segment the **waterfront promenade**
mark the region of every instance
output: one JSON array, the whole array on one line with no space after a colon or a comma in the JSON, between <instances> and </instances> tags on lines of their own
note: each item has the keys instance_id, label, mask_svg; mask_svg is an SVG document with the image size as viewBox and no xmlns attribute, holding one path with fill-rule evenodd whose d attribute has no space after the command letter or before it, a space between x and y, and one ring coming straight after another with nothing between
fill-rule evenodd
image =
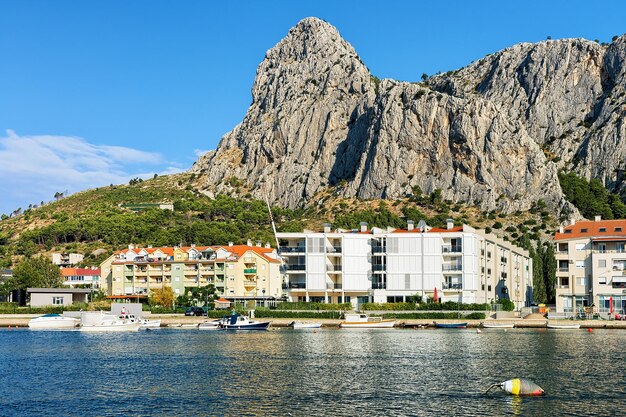
<instances>
[{"instance_id":1,"label":"waterfront promenade","mask_svg":"<svg viewBox=\"0 0 626 417\"><path fill-rule=\"evenodd\" d=\"M441 323L451 323L466 322L469 328L480 327L482 322L495 323L514 323L516 328L546 328L547 319L505 319L495 320L491 319L477 320L468 320L461 318L457 320L445 319L398 319L398 327L417 328L425 328L434 327L434 322ZM548 320L554 324L580 324L582 329L588 328L597 329L626 329L626 321L592 320ZM188 316L181 314L145 314L145 318L152 319L160 319L163 327L172 324L189 324L200 323L208 319L206 317ZM294 318L262 318L263 321L270 321L275 328L288 327L293 321L322 323L323 327L338 327L342 320L338 319ZM30 319L40 316L42 314L0 314L0 327L26 327Z\"/></svg>"}]
</instances>

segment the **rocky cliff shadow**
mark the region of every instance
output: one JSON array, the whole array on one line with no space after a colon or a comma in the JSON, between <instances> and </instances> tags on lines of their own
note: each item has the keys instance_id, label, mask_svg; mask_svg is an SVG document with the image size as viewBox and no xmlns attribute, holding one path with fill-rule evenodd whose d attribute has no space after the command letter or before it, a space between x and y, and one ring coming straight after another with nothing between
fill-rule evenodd
<instances>
[{"instance_id":1,"label":"rocky cliff shadow","mask_svg":"<svg viewBox=\"0 0 626 417\"><path fill-rule=\"evenodd\" d=\"M348 126L348 132L345 139L338 146L336 151L334 164L329 174L328 183L331 186L338 184L341 180L352 181L355 177L363 154L367 145L368 131L371 120L372 111L369 107L365 112L361 113L358 107L352 112Z\"/></svg>"}]
</instances>

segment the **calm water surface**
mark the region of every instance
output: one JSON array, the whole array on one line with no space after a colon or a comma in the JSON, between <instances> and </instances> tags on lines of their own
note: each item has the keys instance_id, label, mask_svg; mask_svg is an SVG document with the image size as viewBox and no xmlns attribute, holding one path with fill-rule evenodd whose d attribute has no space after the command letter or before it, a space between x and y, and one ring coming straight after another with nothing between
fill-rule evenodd
<instances>
[{"instance_id":1,"label":"calm water surface","mask_svg":"<svg viewBox=\"0 0 626 417\"><path fill-rule=\"evenodd\" d=\"M37 332L25 330L0 330L0 415L62 416L159 415L386 416L417 415L421 416L580 415L624 415L626 411L626 332L617 330L559 331L538 329L484 330L481 335L472 330L320 330L316 331L274 330L267 332L238 333L164 329L124 334L84 334L80 332ZM489 384L516 377L534 379L549 395L539 398L518 398L498 392L482 394Z\"/></svg>"}]
</instances>

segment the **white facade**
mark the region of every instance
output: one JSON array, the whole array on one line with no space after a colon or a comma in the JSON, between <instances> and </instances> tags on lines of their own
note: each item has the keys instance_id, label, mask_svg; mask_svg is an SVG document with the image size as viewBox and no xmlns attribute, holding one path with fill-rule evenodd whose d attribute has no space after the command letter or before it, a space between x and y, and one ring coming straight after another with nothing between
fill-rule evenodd
<instances>
[{"instance_id":1,"label":"white facade","mask_svg":"<svg viewBox=\"0 0 626 417\"><path fill-rule=\"evenodd\" d=\"M518 309L529 304L532 297L532 264L527 252L492 235L486 235L468 226L454 227L451 222L446 229L431 228L423 224L421 229L414 229L411 222L406 230L376 229L368 230L365 224L360 229L349 231L343 230L331 231L327 225L324 232L278 233L281 244L281 254L286 267L286 285L291 301L351 302L355 308L364 301L385 302L403 301L414 295L420 295L424 298L432 298L437 288L437 298L443 301L459 301L465 303L490 303L500 297L510 298Z\"/></svg>"}]
</instances>

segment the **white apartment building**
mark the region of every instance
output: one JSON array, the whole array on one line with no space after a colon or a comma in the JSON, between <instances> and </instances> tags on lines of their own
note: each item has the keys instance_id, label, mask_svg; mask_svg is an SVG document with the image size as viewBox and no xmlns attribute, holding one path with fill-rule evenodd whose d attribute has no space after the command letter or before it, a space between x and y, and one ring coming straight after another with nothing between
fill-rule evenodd
<instances>
[{"instance_id":1,"label":"white apartment building","mask_svg":"<svg viewBox=\"0 0 626 417\"><path fill-rule=\"evenodd\" d=\"M290 301L309 301L335 303L351 302L356 309L363 302L400 302L415 294L431 300L436 294L440 301L459 301L465 303L490 303L502 296L513 301L518 309L529 304L532 299L532 264L528 252L492 235L487 235L466 225L455 227L450 219L446 228L432 228L421 221L417 228L409 221L406 229L368 229L367 224L362 222L360 229L331 231L330 225L325 225L323 232L278 233L281 254L286 272L285 285Z\"/></svg>"},{"instance_id":2,"label":"white apartment building","mask_svg":"<svg viewBox=\"0 0 626 417\"><path fill-rule=\"evenodd\" d=\"M626 313L626 220L601 220L600 216L596 216L594 221L578 221L572 220L568 226L561 227L554 237L555 255L557 262L556 285L556 312L574 315L584 307L594 305L599 313L606 317L610 312L612 303L614 313Z\"/></svg>"}]
</instances>

